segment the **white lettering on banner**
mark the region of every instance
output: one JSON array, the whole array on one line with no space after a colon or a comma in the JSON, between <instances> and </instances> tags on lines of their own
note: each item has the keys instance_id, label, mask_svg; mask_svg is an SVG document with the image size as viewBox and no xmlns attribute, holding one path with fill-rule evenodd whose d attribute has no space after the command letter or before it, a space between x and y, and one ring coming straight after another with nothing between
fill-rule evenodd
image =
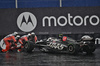
<instances>
[{"instance_id":1,"label":"white lettering on banner","mask_svg":"<svg viewBox=\"0 0 100 66\"><path fill-rule=\"evenodd\" d=\"M75 16L73 20L73 21L76 26L78 26L82 25L83 21L83 20L81 16ZM81 22L78 24L76 21L76 19L80 19Z\"/></svg>"},{"instance_id":2,"label":"white lettering on banner","mask_svg":"<svg viewBox=\"0 0 100 66\"><path fill-rule=\"evenodd\" d=\"M89 16L85 16L84 21L84 26L88 25L87 24L87 20L86 22L87 18L89 18Z\"/></svg>"},{"instance_id":3,"label":"white lettering on banner","mask_svg":"<svg viewBox=\"0 0 100 66\"><path fill-rule=\"evenodd\" d=\"M48 26L51 26L51 19L55 20L54 21L54 26L57 26L56 22L56 18L53 16L47 17L49 16L45 16L43 19L43 26L45 26L45 21L47 18L48 22Z\"/></svg>"},{"instance_id":4,"label":"white lettering on banner","mask_svg":"<svg viewBox=\"0 0 100 66\"><path fill-rule=\"evenodd\" d=\"M95 15L94 15L90 17L90 23L93 25L98 25L100 20L99 21L99 17ZM96 18L97 20L96 24L95 22L94 24L92 20L94 19L92 18Z\"/></svg>"},{"instance_id":5,"label":"white lettering on banner","mask_svg":"<svg viewBox=\"0 0 100 66\"><path fill-rule=\"evenodd\" d=\"M65 16L60 16L57 21L59 22L57 23L61 26L65 26L67 24L67 20ZM64 24L61 24L60 20L63 19L65 20Z\"/></svg>"},{"instance_id":6,"label":"white lettering on banner","mask_svg":"<svg viewBox=\"0 0 100 66\"><path fill-rule=\"evenodd\" d=\"M68 16L69 18L68 19L69 25L73 26L73 23L71 23L71 18L73 18L73 16L71 16L68 12Z\"/></svg>"},{"instance_id":7,"label":"white lettering on banner","mask_svg":"<svg viewBox=\"0 0 100 66\"><path fill-rule=\"evenodd\" d=\"M99 16L95 15L90 15L92 16L87 15L83 17L80 15L73 16L69 13L68 12L67 17L62 15L63 16L58 16L58 18L54 16L43 16L42 21L42 25L43 27L47 27L50 26L48 27L54 26L55 27L59 26L63 27L67 25L72 26L88 26L88 24L93 25L91 26L95 26L99 25L100 21L100 20ZM20 14L17 19L17 25L19 29L25 32L29 32L35 29L37 25L37 20L36 16L32 13L28 12L24 12Z\"/></svg>"},{"instance_id":8,"label":"white lettering on banner","mask_svg":"<svg viewBox=\"0 0 100 66\"><path fill-rule=\"evenodd\" d=\"M86 15L83 19L83 17L78 15L73 17L73 15L72 17L70 13L68 13L68 18L64 16L60 16L57 18L54 16L49 16L51 17L45 16L44 16L42 20L43 26L44 28L46 26L45 22L46 24L46 19L49 27L51 26L51 20L52 18L54 22L54 26L58 26L56 25L62 26L66 26L68 24L71 26L75 25L76 26L81 26L82 25L87 26L87 22L89 22L92 26L97 26L99 24L100 20L100 18L96 15L91 15L93 16ZM64 23L62 25L61 20L62 18L64 21ZM77 20L77 19L79 19L78 23ZM92 20L95 19L95 22ZM72 22L71 20L72 18ZM87 20L88 18L88 21Z\"/></svg>"},{"instance_id":9,"label":"white lettering on banner","mask_svg":"<svg viewBox=\"0 0 100 66\"><path fill-rule=\"evenodd\" d=\"M100 44L100 38L96 38L95 40L95 44Z\"/></svg>"}]
</instances>

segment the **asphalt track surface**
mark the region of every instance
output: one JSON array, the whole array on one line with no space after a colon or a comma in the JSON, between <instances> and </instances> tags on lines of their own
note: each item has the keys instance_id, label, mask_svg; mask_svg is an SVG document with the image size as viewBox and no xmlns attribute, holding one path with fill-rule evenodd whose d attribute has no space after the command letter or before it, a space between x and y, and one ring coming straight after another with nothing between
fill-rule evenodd
<instances>
[{"instance_id":1,"label":"asphalt track surface","mask_svg":"<svg viewBox=\"0 0 100 66\"><path fill-rule=\"evenodd\" d=\"M50 53L44 53L40 51L37 49L35 49L35 51L31 53L27 53L23 52L19 53L13 52L4 53L0 53L0 66L100 66L100 50L98 47L98 50L97 48L93 54L88 55L85 53L80 53L77 55L62 54L60 54L52 53L54 54Z\"/></svg>"}]
</instances>

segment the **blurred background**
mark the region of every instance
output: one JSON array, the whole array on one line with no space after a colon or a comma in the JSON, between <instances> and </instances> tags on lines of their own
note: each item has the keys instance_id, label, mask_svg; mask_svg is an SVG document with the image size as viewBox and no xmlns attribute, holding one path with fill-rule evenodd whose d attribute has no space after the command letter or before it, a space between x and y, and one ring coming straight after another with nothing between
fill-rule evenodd
<instances>
[{"instance_id":1,"label":"blurred background","mask_svg":"<svg viewBox=\"0 0 100 66\"><path fill-rule=\"evenodd\" d=\"M7 9L12 8L37 8L52 7L89 7L100 6L100 0L0 0L0 9L7 8ZM77 40L79 39L84 35L86 34L67 34L67 36L71 37ZM50 34L51 35L41 35L43 36L39 35L38 36L39 39L48 38L50 36L58 37L58 35L54 35ZM97 37L98 39L100 36L99 32L98 34L91 33L93 34L88 34L91 36L95 38ZM3 38L4 36L3 34L0 38Z\"/></svg>"},{"instance_id":2,"label":"blurred background","mask_svg":"<svg viewBox=\"0 0 100 66\"><path fill-rule=\"evenodd\" d=\"M36 7L34 8L39 7L75 7L86 6L84 7L91 6L100 6L100 0L0 0L0 8L31 8Z\"/></svg>"}]
</instances>

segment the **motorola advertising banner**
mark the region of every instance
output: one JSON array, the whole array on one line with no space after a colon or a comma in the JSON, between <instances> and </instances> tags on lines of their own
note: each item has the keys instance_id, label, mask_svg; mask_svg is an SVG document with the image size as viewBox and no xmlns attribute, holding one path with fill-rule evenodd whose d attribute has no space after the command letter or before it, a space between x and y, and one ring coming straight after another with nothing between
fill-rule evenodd
<instances>
[{"instance_id":1,"label":"motorola advertising banner","mask_svg":"<svg viewBox=\"0 0 100 66\"><path fill-rule=\"evenodd\" d=\"M61 33L65 34L72 33L100 33L100 7L64 7L62 8L29 8L7 9L0 9L0 34L3 35L11 33L15 31L20 32L32 32L32 31L36 33L37 34L57 34Z\"/></svg>"}]
</instances>

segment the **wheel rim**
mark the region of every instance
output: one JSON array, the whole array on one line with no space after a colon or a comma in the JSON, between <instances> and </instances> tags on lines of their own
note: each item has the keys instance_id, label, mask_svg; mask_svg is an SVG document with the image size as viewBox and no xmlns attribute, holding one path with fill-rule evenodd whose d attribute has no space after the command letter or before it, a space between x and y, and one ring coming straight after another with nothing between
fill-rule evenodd
<instances>
[{"instance_id":1,"label":"wheel rim","mask_svg":"<svg viewBox=\"0 0 100 66\"><path fill-rule=\"evenodd\" d=\"M74 48L72 47L74 46L69 46L69 51L71 51L72 52Z\"/></svg>"},{"instance_id":2,"label":"wheel rim","mask_svg":"<svg viewBox=\"0 0 100 66\"><path fill-rule=\"evenodd\" d=\"M25 48L28 48L28 44L27 45L26 43Z\"/></svg>"}]
</instances>

